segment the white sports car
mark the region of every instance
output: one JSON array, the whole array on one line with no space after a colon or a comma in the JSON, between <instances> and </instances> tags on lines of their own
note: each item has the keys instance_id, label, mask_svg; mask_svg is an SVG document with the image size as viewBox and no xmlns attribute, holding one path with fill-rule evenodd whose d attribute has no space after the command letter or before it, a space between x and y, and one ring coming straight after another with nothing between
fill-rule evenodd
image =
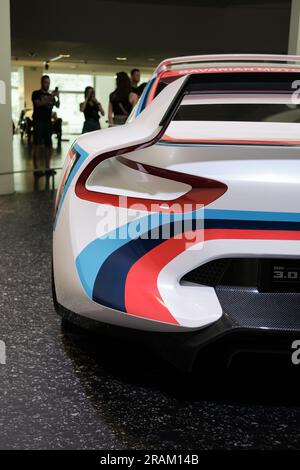
<instances>
[{"instance_id":1,"label":"white sports car","mask_svg":"<svg viewBox=\"0 0 300 470\"><path fill-rule=\"evenodd\" d=\"M166 338L179 339L178 350L183 351L183 344L189 352L185 361L191 366L203 345L225 336L243 338L244 332L251 333L256 348L258 335L266 342L268 337L281 338L289 333L300 334L300 114L298 90L300 86L300 56L248 55L216 55L177 58L164 61L156 70L126 125L107 129L80 136L73 145L66 160L56 202L53 245L53 271L55 304L58 312L70 318L80 316L104 323L145 331L159 332L162 345Z\"/></svg>"}]
</instances>

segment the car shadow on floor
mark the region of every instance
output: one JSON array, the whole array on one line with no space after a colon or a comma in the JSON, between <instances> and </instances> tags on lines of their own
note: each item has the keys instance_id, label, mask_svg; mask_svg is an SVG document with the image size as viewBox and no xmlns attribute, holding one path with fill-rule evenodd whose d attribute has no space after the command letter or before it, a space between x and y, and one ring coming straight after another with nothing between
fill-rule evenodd
<instances>
[{"instance_id":1,"label":"car shadow on floor","mask_svg":"<svg viewBox=\"0 0 300 470\"><path fill-rule=\"evenodd\" d=\"M222 357L222 350L215 352L214 357L209 360L207 355L202 357L194 371L190 373L179 370L165 360L158 354L157 347L152 348L139 342L128 340L106 333L105 329L95 332L86 330L62 321L63 342L66 353L71 359L82 383L88 388L89 396L97 398L97 388L100 382L106 378L119 381L132 386L148 388L154 391L159 391L175 399L193 402L208 400L230 403L234 402L251 404L272 405L300 405L300 395L298 389L300 373L300 366L292 365L291 356L285 357L273 355L253 354L237 356L224 367L224 361L217 359Z\"/></svg>"}]
</instances>

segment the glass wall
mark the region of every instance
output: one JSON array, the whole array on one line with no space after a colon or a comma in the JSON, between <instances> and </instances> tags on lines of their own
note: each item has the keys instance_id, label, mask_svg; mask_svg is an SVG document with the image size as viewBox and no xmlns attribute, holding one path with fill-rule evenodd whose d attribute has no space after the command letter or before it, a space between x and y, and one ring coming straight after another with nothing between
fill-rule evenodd
<instances>
[{"instance_id":1,"label":"glass wall","mask_svg":"<svg viewBox=\"0 0 300 470\"><path fill-rule=\"evenodd\" d=\"M24 102L24 95L23 72L23 68L19 67L12 70L11 75L11 91L12 113L12 118L14 122L15 126L17 126L21 112L23 108Z\"/></svg>"},{"instance_id":2,"label":"glass wall","mask_svg":"<svg viewBox=\"0 0 300 470\"><path fill-rule=\"evenodd\" d=\"M103 128L108 126L107 122L108 118L108 114L109 96L111 92L115 89L115 75L99 75L95 77L95 90L97 99L99 100L103 107L105 112L105 116L101 118L101 127Z\"/></svg>"},{"instance_id":3,"label":"glass wall","mask_svg":"<svg viewBox=\"0 0 300 470\"><path fill-rule=\"evenodd\" d=\"M51 91L58 87L60 92L60 98L61 104L60 109L56 110L54 107L54 111L57 111L58 117L62 118L63 122L63 132L66 134L81 134L83 123L83 114L80 113L79 106L83 99L83 92L86 86L94 86L94 79L93 75L86 75L55 73L49 74L51 81Z\"/></svg>"},{"instance_id":4,"label":"glass wall","mask_svg":"<svg viewBox=\"0 0 300 470\"><path fill-rule=\"evenodd\" d=\"M90 74L60 73L53 72L49 74L51 81L51 91L58 87L60 92L60 97L61 105L58 110L54 108L58 115L63 121L63 134L81 134L84 120L84 115L80 112L79 107L80 103L84 101L84 89L88 86L94 86L97 98L101 103L105 111L105 116L101 118L101 128L107 127L107 118L110 93L115 89L115 74L96 75ZM23 67L13 68L11 77L12 91L12 114L15 125L17 125L21 111L24 105L24 88ZM151 75L145 73L141 78L141 83L148 81Z\"/></svg>"}]
</instances>

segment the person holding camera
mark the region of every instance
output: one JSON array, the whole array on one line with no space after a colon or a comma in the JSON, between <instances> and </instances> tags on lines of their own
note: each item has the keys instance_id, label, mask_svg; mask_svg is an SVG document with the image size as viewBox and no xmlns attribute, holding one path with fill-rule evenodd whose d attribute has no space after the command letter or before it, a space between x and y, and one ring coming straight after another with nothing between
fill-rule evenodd
<instances>
[{"instance_id":1,"label":"person holding camera","mask_svg":"<svg viewBox=\"0 0 300 470\"><path fill-rule=\"evenodd\" d=\"M32 99L34 111L33 114L34 140L33 153L34 175L41 176L45 173L37 168L39 168L38 161L42 154L42 149L44 149L44 155L46 174L49 175L55 173L54 170L50 170L50 163L52 152L52 124L51 120L52 116L52 110L55 105L58 109L60 107L59 92L58 87L51 93L49 92L50 86L50 78L47 74L41 77L41 89L37 90L32 93Z\"/></svg>"},{"instance_id":2,"label":"person holding camera","mask_svg":"<svg viewBox=\"0 0 300 470\"><path fill-rule=\"evenodd\" d=\"M100 122L100 117L99 112L103 117L105 114L104 110L101 104L96 98L95 91L93 87L89 86L90 87L86 87L84 95L86 100L80 104L80 111L85 115L85 120L83 128L82 133L83 134L101 129Z\"/></svg>"}]
</instances>

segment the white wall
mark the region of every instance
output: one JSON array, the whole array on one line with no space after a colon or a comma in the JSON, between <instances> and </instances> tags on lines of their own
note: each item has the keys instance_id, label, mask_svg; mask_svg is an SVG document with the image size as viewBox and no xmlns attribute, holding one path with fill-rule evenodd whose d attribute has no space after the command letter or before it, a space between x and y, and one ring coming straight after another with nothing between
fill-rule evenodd
<instances>
[{"instance_id":1,"label":"white wall","mask_svg":"<svg viewBox=\"0 0 300 470\"><path fill-rule=\"evenodd\" d=\"M109 95L115 88L115 75L103 75L95 77L95 88L96 96L102 105L105 111L105 116L101 118L101 128L107 127L108 124L106 122L108 118Z\"/></svg>"},{"instance_id":2,"label":"white wall","mask_svg":"<svg viewBox=\"0 0 300 470\"><path fill-rule=\"evenodd\" d=\"M44 73L43 67L39 67L25 66L24 69L24 96L24 108L28 108L32 109L33 104L31 99L32 97L32 92L41 88L41 78Z\"/></svg>"}]
</instances>

